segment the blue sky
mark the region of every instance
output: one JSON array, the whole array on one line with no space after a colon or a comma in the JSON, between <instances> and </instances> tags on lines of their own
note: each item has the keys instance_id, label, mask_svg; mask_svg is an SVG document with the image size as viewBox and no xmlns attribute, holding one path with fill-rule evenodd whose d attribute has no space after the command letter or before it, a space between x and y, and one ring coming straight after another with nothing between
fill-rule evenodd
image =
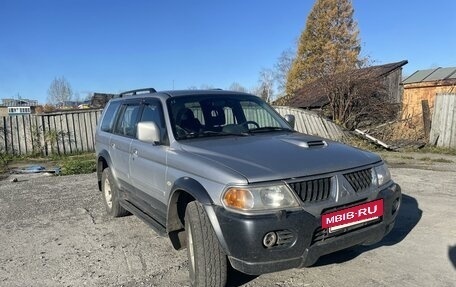
<instances>
[{"instance_id":1,"label":"blue sky","mask_svg":"<svg viewBox=\"0 0 456 287\"><path fill-rule=\"evenodd\" d=\"M259 71L263 68L272 68L283 50L296 47L296 42L305 25L306 18L314 2L309 0L277 0L183 1L52 0L30 1L18 0L0 0L0 98L20 97L37 99L44 104L50 83L56 77L63 76L71 83L72 89L83 97L90 92L116 92L142 87L154 87L159 90L174 89L183 89L193 86L210 85L214 87L227 88L235 81L248 88L257 85ZM456 66L456 22L454 16L456 0L426 0L354 0L355 16L361 33L362 53L378 64L398 61L406 59L410 62L404 69L404 74L410 74L419 69L441 66Z\"/></svg>"}]
</instances>

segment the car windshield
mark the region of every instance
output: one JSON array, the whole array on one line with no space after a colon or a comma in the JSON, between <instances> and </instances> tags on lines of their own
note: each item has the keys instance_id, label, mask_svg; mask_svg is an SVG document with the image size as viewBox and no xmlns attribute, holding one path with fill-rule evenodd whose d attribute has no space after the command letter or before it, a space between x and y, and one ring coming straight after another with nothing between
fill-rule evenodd
<instances>
[{"instance_id":1,"label":"car windshield","mask_svg":"<svg viewBox=\"0 0 456 287\"><path fill-rule=\"evenodd\" d=\"M218 94L216 95L199 95L176 97L168 99L168 107L174 135L177 140L195 138L222 136L247 136L259 133L287 131L293 131L288 124L280 115L261 99L252 95L238 94Z\"/></svg>"}]
</instances>

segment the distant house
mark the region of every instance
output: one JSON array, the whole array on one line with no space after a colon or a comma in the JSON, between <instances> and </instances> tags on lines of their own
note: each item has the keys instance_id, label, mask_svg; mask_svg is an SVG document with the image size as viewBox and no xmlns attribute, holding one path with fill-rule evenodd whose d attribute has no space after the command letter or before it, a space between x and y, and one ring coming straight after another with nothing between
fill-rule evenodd
<instances>
[{"instance_id":1,"label":"distant house","mask_svg":"<svg viewBox=\"0 0 456 287\"><path fill-rule=\"evenodd\" d=\"M456 67L440 68L433 68L435 69L418 70L410 76L403 80L402 85L403 85L402 118L415 118L416 120L420 120L423 113L422 105L422 101L427 101L431 114L434 106L434 101L437 94L442 93L456 93Z\"/></svg>"},{"instance_id":2,"label":"distant house","mask_svg":"<svg viewBox=\"0 0 456 287\"><path fill-rule=\"evenodd\" d=\"M35 107L39 105L37 100L23 99L3 99L1 100L0 109L0 117L9 116L21 115L26 114L33 114L35 111Z\"/></svg>"},{"instance_id":3,"label":"distant house","mask_svg":"<svg viewBox=\"0 0 456 287\"><path fill-rule=\"evenodd\" d=\"M408 63L407 59L403 61L359 69L355 73L355 77L362 80L364 78L375 79L379 79L388 97L388 101L391 103L401 103L402 99L401 94L401 89L400 85L402 77L402 67ZM277 100L272 104L277 105L285 105L297 108L312 109L320 109L329 104L328 97L325 92L321 80L316 80L299 90L293 95L286 96Z\"/></svg>"}]
</instances>

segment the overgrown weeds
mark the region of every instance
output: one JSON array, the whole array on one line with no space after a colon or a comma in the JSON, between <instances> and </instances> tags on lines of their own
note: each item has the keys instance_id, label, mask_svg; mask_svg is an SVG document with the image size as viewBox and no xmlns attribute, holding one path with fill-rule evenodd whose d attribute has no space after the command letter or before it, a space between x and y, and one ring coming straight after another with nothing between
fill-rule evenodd
<instances>
[{"instance_id":1,"label":"overgrown weeds","mask_svg":"<svg viewBox=\"0 0 456 287\"><path fill-rule=\"evenodd\" d=\"M91 173L96 171L96 161L94 157L93 156L91 157L71 157L67 158L62 161L61 170L61 175L84 174Z\"/></svg>"},{"instance_id":2,"label":"overgrown weeds","mask_svg":"<svg viewBox=\"0 0 456 287\"><path fill-rule=\"evenodd\" d=\"M30 164L31 165L41 165L49 167L60 167L60 175L82 174L95 172L96 168L96 161L94 153L85 153L69 155L58 155L56 154L45 157L37 155L22 156L5 154L6 153L0 153L0 173L6 172L13 167L18 167Z\"/></svg>"}]
</instances>

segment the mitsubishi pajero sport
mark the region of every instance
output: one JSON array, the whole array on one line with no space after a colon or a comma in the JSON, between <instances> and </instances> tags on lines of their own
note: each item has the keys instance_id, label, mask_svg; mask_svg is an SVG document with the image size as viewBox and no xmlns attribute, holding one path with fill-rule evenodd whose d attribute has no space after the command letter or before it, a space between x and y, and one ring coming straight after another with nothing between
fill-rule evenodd
<instances>
[{"instance_id":1,"label":"mitsubishi pajero sport","mask_svg":"<svg viewBox=\"0 0 456 287\"><path fill-rule=\"evenodd\" d=\"M392 180L387 167L379 156L344 144L294 131L294 118L290 114L283 118L270 106L258 97L244 93L216 90L197 90L156 92L153 88L123 93L108 102L96 131L96 153L98 161L98 186L102 192L106 209L109 215L116 217L132 213L146 222L160 234L169 238L175 249L187 249L191 286L222 286L226 284L228 266L248 274L259 274L312 265L322 255L360 244L372 244L381 240L393 227L401 201L401 188Z\"/></svg>"}]
</instances>

